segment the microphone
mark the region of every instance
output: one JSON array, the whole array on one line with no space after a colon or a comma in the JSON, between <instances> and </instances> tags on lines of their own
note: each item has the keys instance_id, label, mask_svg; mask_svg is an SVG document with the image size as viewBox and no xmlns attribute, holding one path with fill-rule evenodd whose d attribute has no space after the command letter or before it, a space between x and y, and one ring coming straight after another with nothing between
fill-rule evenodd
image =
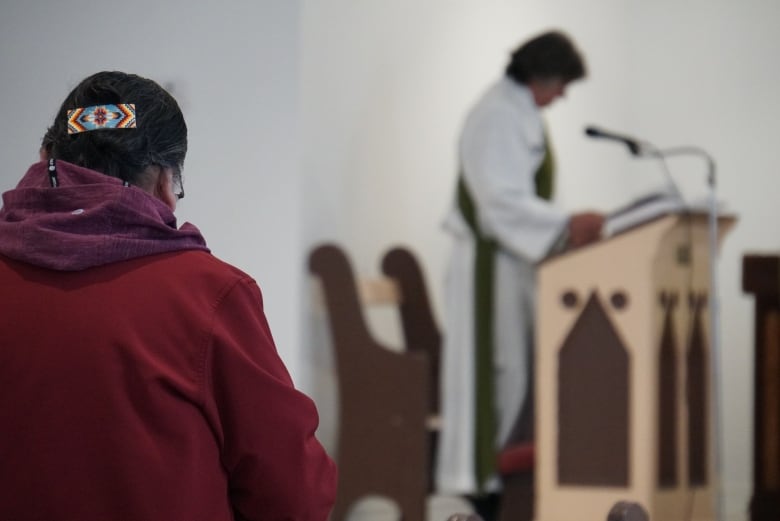
<instances>
[{"instance_id":1,"label":"microphone","mask_svg":"<svg viewBox=\"0 0 780 521\"><path fill-rule=\"evenodd\" d=\"M633 156L654 158L660 161L670 192L682 202L686 201L671 175L665 161L665 156L690 152L690 147L675 149L671 149L664 151L658 149L653 145L649 143L640 141L631 137L604 130L594 126L586 126L585 133L588 137L612 140L625 144Z\"/></svg>"},{"instance_id":2,"label":"microphone","mask_svg":"<svg viewBox=\"0 0 780 521\"><path fill-rule=\"evenodd\" d=\"M600 129L592 126L585 127L585 133L588 137L606 139L617 141L625 144L628 148L631 154L635 156L643 155L643 148L639 141L633 138Z\"/></svg>"}]
</instances>

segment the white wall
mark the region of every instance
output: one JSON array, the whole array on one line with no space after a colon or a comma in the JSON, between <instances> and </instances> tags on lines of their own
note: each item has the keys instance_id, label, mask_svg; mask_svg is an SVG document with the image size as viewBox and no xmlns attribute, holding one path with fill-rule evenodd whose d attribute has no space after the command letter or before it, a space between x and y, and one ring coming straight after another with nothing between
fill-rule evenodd
<instances>
[{"instance_id":1,"label":"white wall","mask_svg":"<svg viewBox=\"0 0 780 521\"><path fill-rule=\"evenodd\" d=\"M295 376L299 367L301 260L301 212L297 98L299 2L288 0L239 0L218 4L185 0L140 0L135 2L72 0L3 2L0 8L0 111L5 122L0 148L3 166L0 172L0 190L11 188L36 158L40 140L68 91L89 74L106 69L137 73L171 86L183 109L189 130L189 151L184 170L186 196L177 209L178 222L190 221L199 226L214 254L252 274L263 288L267 314L281 354Z\"/></svg>"},{"instance_id":2,"label":"white wall","mask_svg":"<svg viewBox=\"0 0 780 521\"><path fill-rule=\"evenodd\" d=\"M770 224L780 217L775 201L780 179L774 172L780 152L771 140L780 133L780 106L773 91L780 77L776 64L780 42L775 26L780 16L780 4L771 0L691 0L679 1L601 0L582 3L576 0L513 1L440 0L396 2L333 0L304 2L302 19L302 165L306 177L304 242L308 246L334 239L347 248L358 272L377 272L380 255L392 244L405 243L421 256L440 313L441 282L448 242L439 225L451 199L456 168L455 144L461 120L478 93L501 73L509 51L527 36L551 27L565 28L586 52L590 78L570 88L568 97L547 112L559 166L558 204L571 209L593 207L607 211L664 182L659 166L646 160L632 160L621 146L584 139L582 129L591 123L633 134L662 147L697 144L713 154L718 166L719 194L740 217L736 229L727 238L720 262L724 412L724 486L728 519L745 519L751 484L752 430L752 307L740 288L741 255L750 250L779 251L780 240ZM314 311L306 348L313 367L318 399L328 413L333 411L334 395L327 391L328 349L321 313ZM671 171L689 198L704 194L704 165L700 160L670 160ZM389 322L375 324L379 336L392 344L399 337ZM324 438L333 436L325 416Z\"/></svg>"}]
</instances>

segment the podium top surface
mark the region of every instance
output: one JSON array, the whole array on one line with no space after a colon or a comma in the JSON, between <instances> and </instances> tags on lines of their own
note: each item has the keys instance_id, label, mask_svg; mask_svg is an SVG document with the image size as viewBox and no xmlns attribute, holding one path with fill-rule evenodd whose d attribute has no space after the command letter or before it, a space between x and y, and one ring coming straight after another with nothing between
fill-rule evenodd
<instances>
[{"instance_id":1,"label":"podium top surface","mask_svg":"<svg viewBox=\"0 0 780 521\"><path fill-rule=\"evenodd\" d=\"M604 226L605 235L611 236L660 217L672 214L693 215L703 215L708 216L713 209L721 216L726 216L725 206L711 199L705 199L694 201L686 201L675 195L665 192L656 192L639 198L607 214Z\"/></svg>"},{"instance_id":2,"label":"podium top surface","mask_svg":"<svg viewBox=\"0 0 780 521\"><path fill-rule=\"evenodd\" d=\"M634 230L644 225L649 224L660 219L671 216L676 216L696 222L706 223L709 218L709 213L706 209L694 208L689 209L681 208L649 214L634 214L629 218L624 218L623 214L615 218L608 217L605 226L605 238L614 237ZM737 219L736 215L728 213L718 213L718 224L721 226L730 226L734 224ZM610 223L610 219L614 220Z\"/></svg>"},{"instance_id":3,"label":"podium top surface","mask_svg":"<svg viewBox=\"0 0 780 521\"><path fill-rule=\"evenodd\" d=\"M612 233L605 233L600 241L575 249L569 249L553 252L538 263L537 267L541 267L563 259L591 251L595 247L604 246L633 234L645 232L655 233L657 237L663 236L666 232L681 224L693 224L705 230L709 225L709 213L695 210L682 210L661 213L644 220L638 221L629 226ZM736 216L732 214L720 214L717 220L720 238L733 227L737 220ZM642 241L641 247L653 247L646 241Z\"/></svg>"}]
</instances>

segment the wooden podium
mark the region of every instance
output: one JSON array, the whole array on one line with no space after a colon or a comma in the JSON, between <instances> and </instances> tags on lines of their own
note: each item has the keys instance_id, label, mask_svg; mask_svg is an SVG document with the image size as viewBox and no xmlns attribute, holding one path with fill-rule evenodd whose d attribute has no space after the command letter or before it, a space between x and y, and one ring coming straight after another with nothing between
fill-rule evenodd
<instances>
[{"instance_id":1,"label":"wooden podium","mask_svg":"<svg viewBox=\"0 0 780 521\"><path fill-rule=\"evenodd\" d=\"M536 377L537 521L603 521L614 504L621 500L642 504L653 521L701 521L714 519L715 470L711 456L713 443L711 397L708 300L710 285L708 227L706 214L669 214L648 221L587 247L546 260L539 266ZM720 239L733 224L735 219L720 217Z\"/></svg>"}]
</instances>

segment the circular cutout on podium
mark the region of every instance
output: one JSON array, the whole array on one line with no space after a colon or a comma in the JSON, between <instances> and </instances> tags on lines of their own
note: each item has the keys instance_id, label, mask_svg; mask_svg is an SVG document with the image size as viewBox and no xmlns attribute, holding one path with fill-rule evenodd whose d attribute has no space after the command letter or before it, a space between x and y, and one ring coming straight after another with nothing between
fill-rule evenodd
<instances>
[{"instance_id":1,"label":"circular cutout on podium","mask_svg":"<svg viewBox=\"0 0 780 521\"><path fill-rule=\"evenodd\" d=\"M611 296L610 300L613 307L618 310L624 310L628 305L628 298L626 293L622 290L614 291Z\"/></svg>"},{"instance_id":2,"label":"circular cutout on podium","mask_svg":"<svg viewBox=\"0 0 780 521\"><path fill-rule=\"evenodd\" d=\"M564 307L569 308L573 308L577 307L579 300L576 292L572 290L567 290L569 291L564 292L561 298L561 301Z\"/></svg>"}]
</instances>

